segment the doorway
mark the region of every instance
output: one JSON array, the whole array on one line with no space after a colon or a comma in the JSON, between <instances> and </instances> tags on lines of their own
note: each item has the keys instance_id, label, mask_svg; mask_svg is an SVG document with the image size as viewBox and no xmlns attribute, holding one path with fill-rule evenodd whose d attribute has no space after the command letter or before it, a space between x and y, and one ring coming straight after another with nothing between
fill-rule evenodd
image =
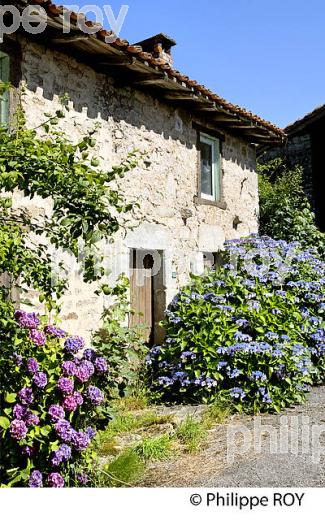
<instances>
[{"instance_id":1,"label":"doorway","mask_svg":"<svg viewBox=\"0 0 325 520\"><path fill-rule=\"evenodd\" d=\"M148 250L132 249L130 253L130 295L131 307L134 311L129 320L130 327L141 326L141 334L144 340L151 345L163 339L163 332L160 326L160 321L164 318L164 314L166 306L166 293L164 285L163 258L163 251L158 251Z\"/></svg>"}]
</instances>

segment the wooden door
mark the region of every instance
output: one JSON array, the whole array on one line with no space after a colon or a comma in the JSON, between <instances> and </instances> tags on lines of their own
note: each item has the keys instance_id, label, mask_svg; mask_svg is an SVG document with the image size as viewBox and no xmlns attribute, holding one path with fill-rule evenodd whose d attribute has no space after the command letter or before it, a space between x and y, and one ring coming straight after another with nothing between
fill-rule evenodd
<instances>
[{"instance_id":1,"label":"wooden door","mask_svg":"<svg viewBox=\"0 0 325 520\"><path fill-rule=\"evenodd\" d=\"M130 316L130 327L139 325L143 328L142 335L146 342L151 342L153 335L154 320L153 313L153 266L154 262L153 257L149 251L132 250L131 253L130 278L131 307L136 313Z\"/></svg>"}]
</instances>

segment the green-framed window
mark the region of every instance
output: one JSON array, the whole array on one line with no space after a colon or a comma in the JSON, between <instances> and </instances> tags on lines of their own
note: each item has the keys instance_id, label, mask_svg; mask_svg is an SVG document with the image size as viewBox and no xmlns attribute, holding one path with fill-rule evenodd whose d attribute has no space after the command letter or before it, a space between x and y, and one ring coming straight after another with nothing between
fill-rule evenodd
<instances>
[{"instance_id":1,"label":"green-framed window","mask_svg":"<svg viewBox=\"0 0 325 520\"><path fill-rule=\"evenodd\" d=\"M9 91L2 92L0 89L0 124L5 126L8 122L9 116ZM9 83L10 77L10 59L8 55L0 50L0 82Z\"/></svg>"},{"instance_id":2,"label":"green-framed window","mask_svg":"<svg viewBox=\"0 0 325 520\"><path fill-rule=\"evenodd\" d=\"M201 160L200 185L200 195L202 199L209 200L215 202L219 202L221 198L221 160L220 143L219 139L215 138L203 133L200 133L200 156Z\"/></svg>"}]
</instances>

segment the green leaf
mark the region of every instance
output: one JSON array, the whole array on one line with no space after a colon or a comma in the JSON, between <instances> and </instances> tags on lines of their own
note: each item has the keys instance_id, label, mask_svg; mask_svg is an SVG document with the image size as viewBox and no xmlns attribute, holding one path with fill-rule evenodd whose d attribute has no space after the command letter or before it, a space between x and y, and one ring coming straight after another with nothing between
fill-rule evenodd
<instances>
[{"instance_id":1,"label":"green leaf","mask_svg":"<svg viewBox=\"0 0 325 520\"><path fill-rule=\"evenodd\" d=\"M5 401L8 403L14 403L16 400L17 394L15 393L6 393L5 396Z\"/></svg>"},{"instance_id":2,"label":"green leaf","mask_svg":"<svg viewBox=\"0 0 325 520\"><path fill-rule=\"evenodd\" d=\"M50 434L51 430L51 427L50 426L46 426L41 428L41 434L46 437Z\"/></svg>"},{"instance_id":3,"label":"green leaf","mask_svg":"<svg viewBox=\"0 0 325 520\"><path fill-rule=\"evenodd\" d=\"M10 425L10 422L8 418L3 416L0 416L0 424L1 428L6 429L8 429Z\"/></svg>"}]
</instances>

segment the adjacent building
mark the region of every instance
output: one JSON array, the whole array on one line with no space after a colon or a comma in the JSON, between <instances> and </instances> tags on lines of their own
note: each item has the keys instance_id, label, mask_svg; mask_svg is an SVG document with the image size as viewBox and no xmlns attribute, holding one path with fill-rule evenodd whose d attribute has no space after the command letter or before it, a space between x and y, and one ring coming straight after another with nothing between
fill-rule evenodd
<instances>
[{"instance_id":1,"label":"adjacent building","mask_svg":"<svg viewBox=\"0 0 325 520\"><path fill-rule=\"evenodd\" d=\"M303 166L303 178L305 190L314 208L318 225L321 230L325 231L324 177L325 172L323 152L325 129L325 105L317 108L313 111L284 129L287 138L282 146L261 147L261 160L277 157L284 158L289 167Z\"/></svg>"}]
</instances>

